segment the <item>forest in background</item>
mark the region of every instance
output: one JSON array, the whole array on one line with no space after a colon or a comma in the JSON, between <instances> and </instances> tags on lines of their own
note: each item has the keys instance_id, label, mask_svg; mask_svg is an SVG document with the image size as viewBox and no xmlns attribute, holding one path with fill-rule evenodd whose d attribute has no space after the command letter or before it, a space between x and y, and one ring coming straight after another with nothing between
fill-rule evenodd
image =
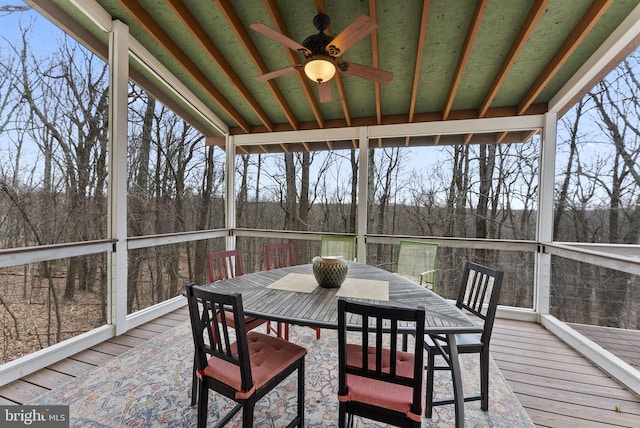
<instances>
[{"instance_id":1,"label":"forest in background","mask_svg":"<svg viewBox=\"0 0 640 428\"><path fill-rule=\"evenodd\" d=\"M50 53L35 52L29 39L39 21L25 20L21 34L6 35L0 43L0 244L4 249L106 239L107 233L108 134L108 67L103 61L65 35ZM539 141L537 136L526 142L493 146L455 146L416 149L398 148L369 150L368 231L375 234L530 240L535 238L537 200ZM554 205L554 241L639 244L640 188L639 52L633 53L560 119ZM224 226L224 152L205 144L201 134L133 83L129 83L128 228L131 237L220 228ZM356 232L358 161L357 151L238 156L236 165L237 227L303 231ZM107 258L100 254L0 269L0 320L3 332L3 353L30 352L103 324L106 320ZM636 277L586 264L555 260L551 312L568 321L637 329L640 324L640 285ZM204 254L223 247L222 239L130 251L128 264L128 309L130 313L176 295L188 280L204 281ZM441 249L439 282L454 285L457 269L465 259L471 258L504 268L511 287L501 303L530 308L533 255L485 250ZM251 269L260 269L263 239L237 239ZM370 244L367 263L392 262L394 247ZM296 244L300 262L316 252L313 242ZM416 168L414 159L426 159Z\"/></svg>"}]
</instances>

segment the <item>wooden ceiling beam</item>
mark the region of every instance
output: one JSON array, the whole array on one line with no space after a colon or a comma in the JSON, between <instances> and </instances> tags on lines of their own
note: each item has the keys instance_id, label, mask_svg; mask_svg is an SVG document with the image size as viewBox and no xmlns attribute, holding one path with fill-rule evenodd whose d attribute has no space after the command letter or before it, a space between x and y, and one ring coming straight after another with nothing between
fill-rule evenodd
<instances>
[{"instance_id":1,"label":"wooden ceiling beam","mask_svg":"<svg viewBox=\"0 0 640 428\"><path fill-rule=\"evenodd\" d=\"M442 119L446 120L449 118L455 97L474 43L476 38L489 0L480 0L476 5L473 18L467 34L449 90L442 113ZM474 134L467 134L464 140L464 145L468 144ZM440 144L440 135L436 135L434 139L435 146Z\"/></svg>"},{"instance_id":2,"label":"wooden ceiling beam","mask_svg":"<svg viewBox=\"0 0 640 428\"><path fill-rule=\"evenodd\" d=\"M464 145L468 145L472 139L474 135L473 133L468 133L470 134L466 134L464 138Z\"/></svg>"},{"instance_id":3,"label":"wooden ceiling beam","mask_svg":"<svg viewBox=\"0 0 640 428\"><path fill-rule=\"evenodd\" d=\"M500 144L505 140L508 135L508 132L504 131L499 133L498 133L496 137L496 144Z\"/></svg>"},{"instance_id":4,"label":"wooden ceiling beam","mask_svg":"<svg viewBox=\"0 0 640 428\"><path fill-rule=\"evenodd\" d=\"M412 90L409 108L408 121L413 123L416 103L417 101L417 95L421 73L421 68L423 61L423 55L426 35L429 9L429 0L423 0L421 19L418 37L418 41L415 64Z\"/></svg>"},{"instance_id":5,"label":"wooden ceiling beam","mask_svg":"<svg viewBox=\"0 0 640 428\"><path fill-rule=\"evenodd\" d=\"M302 73L298 72L297 74L308 102L319 128L324 128L324 118L320 110L318 103L311 87L309 79ZM274 24L276 30L288 37L289 37L282 14L275 0L264 0L265 6ZM295 56L291 49L284 47L292 65L299 64L299 58Z\"/></svg>"},{"instance_id":6,"label":"wooden ceiling beam","mask_svg":"<svg viewBox=\"0 0 640 428\"><path fill-rule=\"evenodd\" d=\"M174 13L183 24L185 28L198 43L208 54L210 59L217 65L224 75L236 89L247 104L254 112L267 129L273 130L273 123L238 75L218 48L208 35L206 31L199 23L184 3L180 0L164 0Z\"/></svg>"},{"instance_id":7,"label":"wooden ceiling beam","mask_svg":"<svg viewBox=\"0 0 640 428\"><path fill-rule=\"evenodd\" d=\"M508 52L492 84L483 101L479 110L479 117L481 118L485 116L499 90L525 45L538 22L542 16L550 0L536 0L532 6L526 18Z\"/></svg>"},{"instance_id":8,"label":"wooden ceiling beam","mask_svg":"<svg viewBox=\"0 0 640 428\"><path fill-rule=\"evenodd\" d=\"M569 35L560 48L527 92L519 104L517 110L519 115L524 113L555 75L558 71L566 62L571 55L584 39L613 2L615 0L594 0L592 4L573 30Z\"/></svg>"},{"instance_id":9,"label":"wooden ceiling beam","mask_svg":"<svg viewBox=\"0 0 640 428\"><path fill-rule=\"evenodd\" d=\"M374 91L377 123L380 124L382 120L381 102L380 83L373 80L374 87ZM374 68L379 68L379 51L378 42L377 31L374 31L371 35L372 57L372 63ZM376 0L369 0L369 10L370 16L373 20L377 22Z\"/></svg>"},{"instance_id":10,"label":"wooden ceiling beam","mask_svg":"<svg viewBox=\"0 0 640 428\"><path fill-rule=\"evenodd\" d=\"M467 63L474 43L485 11L488 4L488 0L478 0L470 26L456 67L442 113L443 117L443 120L447 120L450 112Z\"/></svg>"},{"instance_id":11,"label":"wooden ceiling beam","mask_svg":"<svg viewBox=\"0 0 640 428\"><path fill-rule=\"evenodd\" d=\"M209 94L220 106L238 125L245 132L250 133L250 126L244 118L211 82L208 78L172 39L152 17L139 3L123 0L119 0L119 3L157 43L163 47L166 52L182 65L186 72L192 76Z\"/></svg>"},{"instance_id":12,"label":"wooden ceiling beam","mask_svg":"<svg viewBox=\"0 0 640 428\"><path fill-rule=\"evenodd\" d=\"M260 74L265 74L270 71L240 19L229 0L217 0L218 5L221 12L236 35L239 41L243 46L247 54L254 63ZM269 80L266 82L278 105L283 112L293 130L298 130L298 123L292 110L281 91L274 80Z\"/></svg>"},{"instance_id":13,"label":"wooden ceiling beam","mask_svg":"<svg viewBox=\"0 0 640 428\"><path fill-rule=\"evenodd\" d=\"M340 100L342 109L347 126L352 126L352 117L348 105L347 99L347 95L344 87L344 83L340 74L341 73L337 73L334 79L336 84L336 86Z\"/></svg>"},{"instance_id":14,"label":"wooden ceiling beam","mask_svg":"<svg viewBox=\"0 0 640 428\"><path fill-rule=\"evenodd\" d=\"M415 108L417 100L417 96L422 68L424 47L425 42L428 18L429 0L423 0L420 27L418 35L418 42L415 61L412 89L409 103L408 122L413 122L415 113ZM410 137L405 138L405 145L407 148L410 144Z\"/></svg>"}]
</instances>

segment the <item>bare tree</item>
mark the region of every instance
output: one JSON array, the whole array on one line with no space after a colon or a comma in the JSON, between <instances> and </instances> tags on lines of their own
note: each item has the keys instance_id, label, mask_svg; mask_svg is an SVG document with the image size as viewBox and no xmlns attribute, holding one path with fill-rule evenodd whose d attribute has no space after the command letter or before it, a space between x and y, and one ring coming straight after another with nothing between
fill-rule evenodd
<instances>
[{"instance_id":1,"label":"bare tree","mask_svg":"<svg viewBox=\"0 0 640 428\"><path fill-rule=\"evenodd\" d=\"M448 221L444 232L444 236L455 236L454 230L459 234L457 235L466 236L466 203L467 195L470 189L469 182L469 170L470 166L469 155L469 146L466 145L462 146L453 146L453 160L451 180L448 190L446 209L446 217Z\"/></svg>"}]
</instances>

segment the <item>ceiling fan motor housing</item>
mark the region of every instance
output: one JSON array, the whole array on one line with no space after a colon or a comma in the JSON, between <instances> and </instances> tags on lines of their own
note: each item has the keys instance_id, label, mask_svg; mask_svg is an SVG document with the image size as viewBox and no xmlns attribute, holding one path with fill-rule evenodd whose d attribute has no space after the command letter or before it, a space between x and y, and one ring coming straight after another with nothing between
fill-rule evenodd
<instances>
[{"instance_id":1,"label":"ceiling fan motor housing","mask_svg":"<svg viewBox=\"0 0 640 428\"><path fill-rule=\"evenodd\" d=\"M333 37L323 33L319 33L310 36L305 39L301 44L311 52L305 54L306 58L311 57L318 55L327 55L326 46L334 39Z\"/></svg>"}]
</instances>

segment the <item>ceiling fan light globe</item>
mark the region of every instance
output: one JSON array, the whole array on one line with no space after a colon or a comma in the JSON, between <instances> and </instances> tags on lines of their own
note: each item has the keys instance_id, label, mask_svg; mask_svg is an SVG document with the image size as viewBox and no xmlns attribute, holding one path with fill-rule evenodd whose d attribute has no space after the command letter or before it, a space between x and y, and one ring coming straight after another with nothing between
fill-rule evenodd
<instances>
[{"instance_id":1,"label":"ceiling fan light globe","mask_svg":"<svg viewBox=\"0 0 640 428\"><path fill-rule=\"evenodd\" d=\"M336 70L336 66L333 60L328 57L320 56L322 57L315 57L311 58L305 63L304 68L305 75L311 80L315 82L328 82L335 76Z\"/></svg>"}]
</instances>

